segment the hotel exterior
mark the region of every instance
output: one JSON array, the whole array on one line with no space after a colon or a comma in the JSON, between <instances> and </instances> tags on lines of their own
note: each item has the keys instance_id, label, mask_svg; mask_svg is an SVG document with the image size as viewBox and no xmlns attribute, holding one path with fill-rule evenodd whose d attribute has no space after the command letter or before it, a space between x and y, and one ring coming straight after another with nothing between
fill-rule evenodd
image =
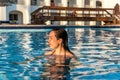
<instances>
[{"instance_id":1,"label":"hotel exterior","mask_svg":"<svg viewBox=\"0 0 120 80\"><path fill-rule=\"evenodd\" d=\"M11 24L31 24L31 14L32 12L40 7L45 6L56 6L71 7L75 7L90 8L98 8L107 7L106 3L107 4L106 2L105 4L105 0L9 0L13 2L11 3L9 3L11 4L6 6L2 5L0 7L0 21L10 21ZM52 25L50 24L54 25L99 25L103 24L101 22L89 21L69 21L69 24L68 23L67 21L59 21L61 22L54 21L56 22L47 21L46 24L48 25ZM112 3L114 0L111 2ZM113 6L112 8L114 8Z\"/></svg>"}]
</instances>

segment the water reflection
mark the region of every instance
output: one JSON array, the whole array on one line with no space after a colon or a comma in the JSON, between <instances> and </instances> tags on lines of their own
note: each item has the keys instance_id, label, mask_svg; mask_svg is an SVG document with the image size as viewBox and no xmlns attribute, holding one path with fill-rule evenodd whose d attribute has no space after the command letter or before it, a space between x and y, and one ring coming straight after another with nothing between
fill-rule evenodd
<instances>
[{"instance_id":1,"label":"water reflection","mask_svg":"<svg viewBox=\"0 0 120 80\"><path fill-rule=\"evenodd\" d=\"M77 80L86 79L84 80L95 79L108 79L108 80L112 79L116 80L120 79L120 32L119 30L111 31L113 30L95 29L74 29L74 31L71 27L68 32L69 40L69 46L72 51L77 55L78 59L82 64L83 65L78 65L72 66L72 70L70 65L66 65L52 64L52 60L47 58L47 57L40 58L24 64L11 64L11 62L21 62L26 60L27 59L31 59L37 56L45 54L43 53L49 50L47 46L46 39L47 32L23 32L25 33L17 32L0 32L0 76L1 76L3 80L7 79L8 80L41 80L39 79L48 80L52 79L55 80L58 78L65 79L71 80L69 79ZM71 63L75 63L74 61Z\"/></svg>"},{"instance_id":2,"label":"water reflection","mask_svg":"<svg viewBox=\"0 0 120 80\"><path fill-rule=\"evenodd\" d=\"M80 60L83 64L83 66L79 67L78 68L78 69L73 70L72 73L73 76L76 76L75 80L76 79L89 79L89 78L93 79L97 79L98 76L101 79L111 79L106 77L110 74L115 73L116 75L112 74L115 76L113 78L112 76L112 80L113 79L119 79L120 74L119 76L118 73L119 75L119 69L114 66L119 66L120 62L120 51L119 53L120 49L119 43L120 41L120 33L118 29L118 31L114 31L107 29L109 30L105 29L107 30L101 29L84 29L84 32L83 29L77 29L79 30L75 30L77 31L75 32L77 36L75 37L79 40L78 43L74 46L73 46L76 54L79 55L79 62ZM76 75L78 74L74 74L78 72L73 72L77 70L78 70L79 72L77 77ZM109 67L109 69L104 68L106 67ZM81 72L81 70L83 70L84 72ZM91 68L92 69L88 70L89 68ZM85 71L84 70L84 69L86 70L87 70L88 71ZM80 36L80 38L77 37ZM88 68L86 69L85 68Z\"/></svg>"},{"instance_id":3,"label":"water reflection","mask_svg":"<svg viewBox=\"0 0 120 80\"><path fill-rule=\"evenodd\" d=\"M32 51L31 43L33 42L31 41L31 34L30 33L24 33L21 37L19 36L18 39L20 39L20 43L22 46L21 46L24 49L24 51L26 51L29 52ZM21 39L20 38L21 38Z\"/></svg>"},{"instance_id":4,"label":"water reflection","mask_svg":"<svg viewBox=\"0 0 120 80\"><path fill-rule=\"evenodd\" d=\"M69 60L65 59L65 57L60 55L58 56L46 56L47 63L43 66L43 70L41 76L43 80L72 80L72 78L70 76L70 67L69 62L70 64ZM57 60L57 62L60 62L58 63L54 62Z\"/></svg>"}]
</instances>

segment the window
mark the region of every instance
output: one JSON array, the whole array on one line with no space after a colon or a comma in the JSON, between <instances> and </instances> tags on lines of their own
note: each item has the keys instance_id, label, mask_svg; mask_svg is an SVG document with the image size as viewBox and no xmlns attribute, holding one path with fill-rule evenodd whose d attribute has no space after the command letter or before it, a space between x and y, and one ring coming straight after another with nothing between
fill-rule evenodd
<instances>
[{"instance_id":1,"label":"window","mask_svg":"<svg viewBox=\"0 0 120 80\"><path fill-rule=\"evenodd\" d=\"M18 0L10 0L11 3L16 4L18 3Z\"/></svg>"},{"instance_id":2,"label":"window","mask_svg":"<svg viewBox=\"0 0 120 80\"><path fill-rule=\"evenodd\" d=\"M55 6L54 1L55 0L51 0L51 6Z\"/></svg>"},{"instance_id":3,"label":"window","mask_svg":"<svg viewBox=\"0 0 120 80\"><path fill-rule=\"evenodd\" d=\"M17 22L18 18L18 14L11 14L10 13L9 18L11 21L16 20Z\"/></svg>"},{"instance_id":4,"label":"window","mask_svg":"<svg viewBox=\"0 0 120 80\"><path fill-rule=\"evenodd\" d=\"M96 6L97 8L102 7L102 3L100 1L96 1Z\"/></svg>"},{"instance_id":5,"label":"window","mask_svg":"<svg viewBox=\"0 0 120 80\"><path fill-rule=\"evenodd\" d=\"M84 5L85 3L85 7L89 7L90 5L90 0L85 0Z\"/></svg>"},{"instance_id":6,"label":"window","mask_svg":"<svg viewBox=\"0 0 120 80\"><path fill-rule=\"evenodd\" d=\"M54 0L51 0L51 2L54 2Z\"/></svg>"},{"instance_id":7,"label":"window","mask_svg":"<svg viewBox=\"0 0 120 80\"><path fill-rule=\"evenodd\" d=\"M31 0L31 5L36 6L37 4L37 0Z\"/></svg>"}]
</instances>

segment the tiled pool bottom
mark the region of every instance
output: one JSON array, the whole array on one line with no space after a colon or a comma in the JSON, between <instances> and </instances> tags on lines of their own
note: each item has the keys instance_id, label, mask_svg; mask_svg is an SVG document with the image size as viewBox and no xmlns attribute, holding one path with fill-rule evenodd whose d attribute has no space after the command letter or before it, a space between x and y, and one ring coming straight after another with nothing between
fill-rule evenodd
<instances>
[{"instance_id":1,"label":"tiled pool bottom","mask_svg":"<svg viewBox=\"0 0 120 80\"><path fill-rule=\"evenodd\" d=\"M119 80L120 78L120 28L78 28L74 27L76 28L64 28L67 30L69 37L69 46L72 52L73 51L78 58L78 62L83 63L81 64L77 64L73 62L74 65L70 66L71 70L70 71L70 76L72 80ZM44 66L46 62L47 61L43 58L29 62L30 63L20 64L10 64L13 62L19 62L23 61L27 59L30 59L39 55L43 55L45 52L49 50L48 46L47 45L47 35L51 28L43 28L39 29L11 29L13 30L8 29L4 29L0 30L0 80L43 80L42 76L40 75L46 75L43 70L44 70ZM49 75L48 77L47 75L45 79L48 79Z\"/></svg>"}]
</instances>

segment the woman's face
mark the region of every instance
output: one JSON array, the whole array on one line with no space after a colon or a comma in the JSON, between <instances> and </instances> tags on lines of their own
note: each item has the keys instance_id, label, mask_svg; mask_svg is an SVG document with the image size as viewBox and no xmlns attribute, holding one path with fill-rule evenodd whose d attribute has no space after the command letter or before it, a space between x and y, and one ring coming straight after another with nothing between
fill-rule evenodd
<instances>
[{"instance_id":1,"label":"woman's face","mask_svg":"<svg viewBox=\"0 0 120 80\"><path fill-rule=\"evenodd\" d=\"M49 36L48 43L51 49L56 49L59 45L60 41L59 43L59 39L56 38L54 30L53 32L52 30L49 34Z\"/></svg>"}]
</instances>

